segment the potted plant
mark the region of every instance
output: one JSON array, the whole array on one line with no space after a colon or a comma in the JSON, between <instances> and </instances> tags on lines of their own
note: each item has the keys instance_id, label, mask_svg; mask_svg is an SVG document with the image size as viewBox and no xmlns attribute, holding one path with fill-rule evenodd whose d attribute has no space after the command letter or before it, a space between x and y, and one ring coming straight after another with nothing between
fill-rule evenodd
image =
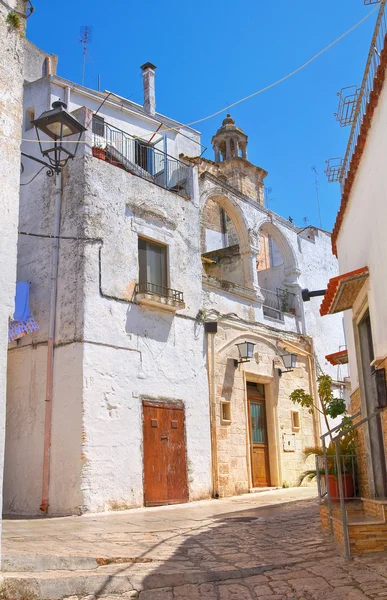
<instances>
[{"instance_id":1,"label":"potted plant","mask_svg":"<svg viewBox=\"0 0 387 600\"><path fill-rule=\"evenodd\" d=\"M333 501L338 501L339 495L337 473L336 450L328 418L334 419L343 416L340 429L336 432L344 432L351 424L350 418L346 416L346 407L344 399L334 397L332 389L332 378L328 375L320 375L318 379L318 392L321 404L321 408L316 404L313 397L302 389L296 389L290 395L291 401L307 409L312 415L316 409L323 416L330 439L330 443L326 449L327 461L320 473L325 476L327 488L329 487L330 495ZM340 452L342 459L342 478L344 497L349 498L354 496L354 488L353 473L355 465L355 437L353 433L349 433L339 438ZM319 447L309 447L304 450L305 459L311 456L323 456L323 449ZM311 480L318 475L316 469L310 469L301 474L299 481L299 486L305 480Z\"/></svg>"},{"instance_id":2,"label":"potted plant","mask_svg":"<svg viewBox=\"0 0 387 600\"><path fill-rule=\"evenodd\" d=\"M341 438L339 442L341 457L341 462L342 474L341 474L343 490L345 499L353 498L355 490L354 485L354 472L356 467L355 460L355 438L353 432ZM337 473L336 451L332 441L326 449L326 463L320 469L320 475L325 477L326 485L329 491L332 502L339 502L339 487ZM311 481L317 477L317 468L305 470L300 476L297 484L300 485L305 481ZM306 447L303 454L306 461L311 456L324 456L322 447Z\"/></svg>"}]
</instances>

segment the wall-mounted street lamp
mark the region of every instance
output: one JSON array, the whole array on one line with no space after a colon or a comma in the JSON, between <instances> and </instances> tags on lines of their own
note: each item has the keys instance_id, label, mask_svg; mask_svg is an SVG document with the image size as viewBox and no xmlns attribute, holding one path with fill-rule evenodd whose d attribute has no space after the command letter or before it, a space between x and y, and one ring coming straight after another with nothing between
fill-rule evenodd
<instances>
[{"instance_id":1,"label":"wall-mounted street lamp","mask_svg":"<svg viewBox=\"0 0 387 600\"><path fill-rule=\"evenodd\" d=\"M52 104L52 109L44 112L40 116L32 122L35 127L41 153L50 163L46 163L33 156L22 153L22 155L48 167L51 171L54 170L57 174L62 170L69 160L74 158L76 154L82 134L86 129L79 121L68 112L66 104L60 101L57 101Z\"/></svg>"},{"instance_id":2,"label":"wall-mounted street lamp","mask_svg":"<svg viewBox=\"0 0 387 600\"><path fill-rule=\"evenodd\" d=\"M254 354L254 350L255 344L251 342L246 342L246 341L235 345L238 347L239 356L239 360L235 359L234 362L234 366L237 368L239 364L243 363L248 362L253 358Z\"/></svg>"},{"instance_id":3,"label":"wall-mounted street lamp","mask_svg":"<svg viewBox=\"0 0 387 600\"><path fill-rule=\"evenodd\" d=\"M294 367L295 369L297 365L297 354L287 353L282 355L281 356L281 357L283 364L285 368L284 370L280 368L279 369L277 365L273 365L278 369L278 373L281 378L282 373L289 372L293 371Z\"/></svg>"}]
</instances>

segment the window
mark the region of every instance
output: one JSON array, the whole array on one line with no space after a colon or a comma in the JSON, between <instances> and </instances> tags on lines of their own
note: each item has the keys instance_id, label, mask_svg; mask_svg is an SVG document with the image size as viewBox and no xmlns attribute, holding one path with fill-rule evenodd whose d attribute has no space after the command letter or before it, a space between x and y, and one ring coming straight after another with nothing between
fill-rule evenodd
<instances>
[{"instance_id":1,"label":"window","mask_svg":"<svg viewBox=\"0 0 387 600\"><path fill-rule=\"evenodd\" d=\"M298 431L300 428L300 416L298 411L291 411L291 417L292 427L293 431Z\"/></svg>"},{"instance_id":2,"label":"window","mask_svg":"<svg viewBox=\"0 0 387 600\"><path fill-rule=\"evenodd\" d=\"M92 126L92 132L96 135L103 137L104 137L105 122L103 117L97 115L93 115Z\"/></svg>"},{"instance_id":3,"label":"window","mask_svg":"<svg viewBox=\"0 0 387 600\"><path fill-rule=\"evenodd\" d=\"M29 130L29 129L33 128L33 121L35 118L35 112L34 108L28 108L26 111L25 126L25 130Z\"/></svg>"},{"instance_id":4,"label":"window","mask_svg":"<svg viewBox=\"0 0 387 600\"><path fill-rule=\"evenodd\" d=\"M157 243L149 241L140 237L138 240L139 262L139 280L140 288L146 284L146 291L151 293L160 294L164 293L167 286L167 247Z\"/></svg>"}]
</instances>

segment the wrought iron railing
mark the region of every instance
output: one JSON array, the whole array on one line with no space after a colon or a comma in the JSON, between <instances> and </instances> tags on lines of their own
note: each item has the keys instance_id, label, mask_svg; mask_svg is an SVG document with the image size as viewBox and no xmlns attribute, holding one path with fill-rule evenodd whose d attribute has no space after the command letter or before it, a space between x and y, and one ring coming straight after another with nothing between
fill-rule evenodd
<instances>
[{"instance_id":1,"label":"wrought iron railing","mask_svg":"<svg viewBox=\"0 0 387 600\"><path fill-rule=\"evenodd\" d=\"M158 296L172 300L180 303L184 303L183 292L173 289L158 285L148 282L138 282L135 287L135 294L148 294Z\"/></svg>"},{"instance_id":2,"label":"wrought iron railing","mask_svg":"<svg viewBox=\"0 0 387 600\"><path fill-rule=\"evenodd\" d=\"M152 146L132 137L123 131L112 127L107 123L96 120L93 126L93 147L103 151L105 160L154 183L170 191L186 197L190 197L190 181L191 167Z\"/></svg>"},{"instance_id":3,"label":"wrought iron railing","mask_svg":"<svg viewBox=\"0 0 387 600\"><path fill-rule=\"evenodd\" d=\"M367 60L363 78L353 117L353 121L348 143L340 175L340 183L343 185L347 177L364 118L373 88L376 73L381 61L381 52L384 46L387 29L387 21L385 9L387 0L381 0L380 7L374 32ZM367 4L374 4L375 2L368 1Z\"/></svg>"},{"instance_id":4,"label":"wrought iron railing","mask_svg":"<svg viewBox=\"0 0 387 600\"><path fill-rule=\"evenodd\" d=\"M277 288L276 291L268 290L261 288L260 289L264 299L263 306L263 312L265 316L281 320L283 320L283 313L296 314L296 295L285 289Z\"/></svg>"},{"instance_id":5,"label":"wrought iron railing","mask_svg":"<svg viewBox=\"0 0 387 600\"><path fill-rule=\"evenodd\" d=\"M316 470L318 490L320 501L327 499L330 529L333 535L333 502L340 502L340 512L334 516L341 519L343 531L345 553L347 558L351 556L348 528L348 521L345 501L353 499L359 496L358 482L356 475L356 455L341 455L341 446L342 438L352 434L360 427L367 426L372 419L376 419L380 432L382 432L381 414L387 407L379 407L368 416L353 424L343 428L341 424L321 436L323 448L323 456L316 461ZM332 489L329 484L329 478L325 474L334 476L336 487L336 493L332 494ZM387 473L383 473L384 486L387 487ZM350 417L351 421L361 416L361 412ZM328 435L332 440L327 449L326 442ZM333 448L334 453L328 452L328 448ZM348 487L352 488L349 495Z\"/></svg>"}]
</instances>

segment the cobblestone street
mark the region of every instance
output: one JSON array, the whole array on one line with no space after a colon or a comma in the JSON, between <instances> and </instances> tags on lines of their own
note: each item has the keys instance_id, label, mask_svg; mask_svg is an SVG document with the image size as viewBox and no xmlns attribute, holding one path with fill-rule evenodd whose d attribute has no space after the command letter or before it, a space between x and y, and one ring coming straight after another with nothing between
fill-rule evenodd
<instances>
[{"instance_id":1,"label":"cobblestone street","mask_svg":"<svg viewBox=\"0 0 387 600\"><path fill-rule=\"evenodd\" d=\"M6 521L4 525L4 548L7 590L26 590L25 595L40 598L84 597L135 598L142 600L264 600L387 599L387 553L356 557L350 561L345 560L336 544L319 526L317 501L312 488L297 488L248 495L230 499L151 509L139 509L126 512L42 520Z\"/></svg>"}]
</instances>

